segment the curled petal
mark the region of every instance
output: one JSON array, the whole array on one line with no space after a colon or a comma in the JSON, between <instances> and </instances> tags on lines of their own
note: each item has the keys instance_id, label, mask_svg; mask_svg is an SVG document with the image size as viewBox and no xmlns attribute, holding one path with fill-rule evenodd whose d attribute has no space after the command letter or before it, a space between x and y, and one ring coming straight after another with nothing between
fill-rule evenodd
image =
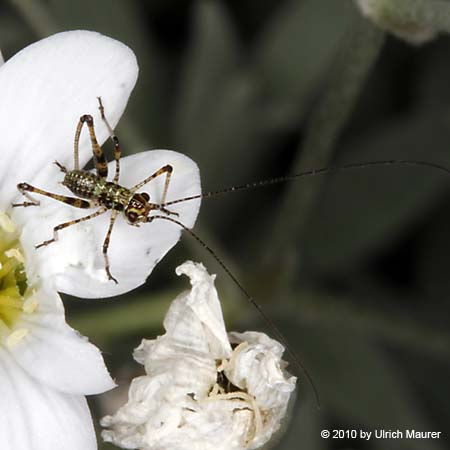
<instances>
[{"instance_id":1,"label":"curled petal","mask_svg":"<svg viewBox=\"0 0 450 450\"><path fill-rule=\"evenodd\" d=\"M41 450L55 450L59 449L70 450L93 450L97 448L92 422L85 398L81 396L70 395L58 392L44 385L24 371L4 349L0 347L0 399L0 449Z\"/></svg>"},{"instance_id":2,"label":"curled petal","mask_svg":"<svg viewBox=\"0 0 450 450\"><path fill-rule=\"evenodd\" d=\"M97 97L102 97L111 125L115 126L123 111L136 81L138 70L135 56L129 48L117 41L94 32L82 31L71 31L54 35L28 46L0 67L0 135L2 139L2 163L0 167L0 209L7 210L18 195L16 185L20 182L34 183L45 189L53 190L54 169L52 163L55 159L65 165L73 164L73 143L76 124L82 114L92 114L95 122L100 123ZM84 165L91 156L87 133L83 133L80 148L80 164ZM109 135L104 127L98 131L98 139L101 144Z\"/></svg>"},{"instance_id":3,"label":"curled petal","mask_svg":"<svg viewBox=\"0 0 450 450\"><path fill-rule=\"evenodd\" d=\"M250 447L255 449L268 441L279 428L283 418L286 414L291 396L295 389L296 377L289 375L284 369L285 363L281 360L284 350L283 346L263 333L249 331L244 333L230 332L230 343L237 344L232 357L224 372L230 382L244 390L253 398L255 398L259 409L264 412L264 419Z\"/></svg>"},{"instance_id":4,"label":"curled petal","mask_svg":"<svg viewBox=\"0 0 450 450\"><path fill-rule=\"evenodd\" d=\"M216 359L229 357L231 353L231 347L227 337L225 326L220 303L214 284L215 275L209 275L203 264L187 261L176 269L177 275L183 274L189 276L192 288L190 292L180 296L182 298L176 300L172 308L178 308L178 318L172 319L170 314L167 314L165 321L165 327L169 335L173 335L171 322L182 322L182 317L190 313L193 317L190 323L191 330L190 334L194 335L192 327L197 322L202 328L202 333L198 335L208 347L210 355ZM186 338L186 332L184 335L184 341Z\"/></svg>"},{"instance_id":5,"label":"curled petal","mask_svg":"<svg viewBox=\"0 0 450 450\"><path fill-rule=\"evenodd\" d=\"M295 390L296 377L288 375L284 369L281 358L285 348L278 342L261 333L248 331L244 333L230 332L229 336L232 343L237 345L241 344L241 347L236 347L231 363L225 371L228 379L235 385L245 390L256 398L260 407L267 410L287 405L291 392ZM284 416L284 411L280 414Z\"/></svg>"}]
</instances>

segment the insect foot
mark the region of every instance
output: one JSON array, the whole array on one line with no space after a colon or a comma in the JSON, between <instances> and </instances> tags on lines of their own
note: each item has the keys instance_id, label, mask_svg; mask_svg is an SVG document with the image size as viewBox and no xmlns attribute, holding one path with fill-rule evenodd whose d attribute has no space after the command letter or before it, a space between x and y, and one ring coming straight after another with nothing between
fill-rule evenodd
<instances>
[{"instance_id":1,"label":"insect foot","mask_svg":"<svg viewBox=\"0 0 450 450\"><path fill-rule=\"evenodd\" d=\"M113 277L110 271L110 268L108 267L105 268L107 274L108 280L113 281L116 285L119 284L116 278Z\"/></svg>"},{"instance_id":2,"label":"insect foot","mask_svg":"<svg viewBox=\"0 0 450 450\"><path fill-rule=\"evenodd\" d=\"M38 206L41 204L38 202L24 202L22 203L16 203L12 204L12 207L25 207L34 206Z\"/></svg>"},{"instance_id":3,"label":"insect foot","mask_svg":"<svg viewBox=\"0 0 450 450\"><path fill-rule=\"evenodd\" d=\"M21 203L14 203L13 202L12 207L20 207L39 206L40 202L31 198L28 193L26 192L34 190L31 188L33 187L26 183L20 183L16 186L21 193L23 195L30 201Z\"/></svg>"},{"instance_id":4,"label":"insect foot","mask_svg":"<svg viewBox=\"0 0 450 450\"><path fill-rule=\"evenodd\" d=\"M107 272L108 280L113 281L116 285L119 284L116 278L114 278L109 270L107 270Z\"/></svg>"},{"instance_id":5,"label":"insect foot","mask_svg":"<svg viewBox=\"0 0 450 450\"><path fill-rule=\"evenodd\" d=\"M47 240L41 243L42 244L35 245L35 249L38 249L48 245L54 242L56 242L56 239L52 238L54 239Z\"/></svg>"},{"instance_id":6,"label":"insect foot","mask_svg":"<svg viewBox=\"0 0 450 450\"><path fill-rule=\"evenodd\" d=\"M65 173L69 172L68 171L65 166L62 165L62 164L55 160L53 163L54 164L59 168L61 172Z\"/></svg>"}]
</instances>

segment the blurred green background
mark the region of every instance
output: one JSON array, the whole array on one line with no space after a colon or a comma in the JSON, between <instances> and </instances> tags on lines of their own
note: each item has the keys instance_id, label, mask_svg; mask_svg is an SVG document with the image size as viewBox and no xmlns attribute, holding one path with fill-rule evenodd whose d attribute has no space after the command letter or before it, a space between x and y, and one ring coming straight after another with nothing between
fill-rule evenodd
<instances>
[{"instance_id":1,"label":"blurred green background","mask_svg":"<svg viewBox=\"0 0 450 450\"><path fill-rule=\"evenodd\" d=\"M119 39L136 51L141 76L117 131L125 154L156 148L172 148L187 154L199 164L204 191L319 167L384 159L419 159L450 166L450 38L445 34L421 46L414 46L384 33L361 16L351 0L265 0L207 1L159 0L138 1L0 0L0 45L6 59L34 40L67 29L91 29ZM448 435L438 440L322 440L320 429L335 429L448 431L450 420L450 303L450 177L425 167L381 167L303 179L296 182L224 196L204 201L195 231L209 243L273 319L307 367L319 391L323 408L317 410L310 386L300 372L297 399L288 429L275 445L276 449L443 449L449 446ZM156 268L145 286L120 298L88 302L67 298L68 321L104 351L107 364L123 388L90 401L97 419L124 403L126 384L143 370L130 356L143 337L151 338L162 332L161 323L168 304L189 282L174 275L174 268L186 259L203 261L210 272L219 273L217 282L230 330L259 329L271 333L213 259L187 235ZM442 6L450 8L450 2L432 0Z\"/></svg>"}]
</instances>

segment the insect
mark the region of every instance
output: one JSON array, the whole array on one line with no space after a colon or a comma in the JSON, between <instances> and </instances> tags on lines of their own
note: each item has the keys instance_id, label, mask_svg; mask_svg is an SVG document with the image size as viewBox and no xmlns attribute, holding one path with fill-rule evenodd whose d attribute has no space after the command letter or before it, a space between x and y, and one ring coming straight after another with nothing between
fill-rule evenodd
<instances>
[{"instance_id":1,"label":"insect","mask_svg":"<svg viewBox=\"0 0 450 450\"><path fill-rule=\"evenodd\" d=\"M142 223L148 223L162 216L149 216L150 212L156 210L161 212L168 216L173 215L178 217L178 213L170 211L163 206L165 202L173 169L171 165L165 165L131 188L122 187L119 183L121 150L119 140L106 118L103 105L100 96L98 98L101 117L107 128L114 146L115 172L113 181L107 181L108 171L107 160L96 138L93 119L91 115L84 115L80 117L78 125L76 129L74 147L74 170L69 170L57 161L54 162L65 175L62 184L78 197L70 197L45 191L26 183L19 183L17 188L29 201L13 204L13 207L21 207L38 206L39 202L30 197L30 193L39 194L81 209L99 208L94 212L78 219L59 224L53 228L53 237L35 246L36 249L46 246L57 241L59 231L76 224L87 221L110 211L111 215L108 229L102 246L107 278L112 281L119 283L111 273L108 255L111 234L118 215L122 213L130 225L139 227ZM82 129L85 123L88 127L96 173L79 169L79 142ZM137 191L157 177L166 175L162 197L162 204L151 203L149 193Z\"/></svg>"},{"instance_id":2,"label":"insect","mask_svg":"<svg viewBox=\"0 0 450 450\"><path fill-rule=\"evenodd\" d=\"M216 260L259 313L285 347L298 367L304 372L316 395L317 403L319 403L317 391L311 377L282 334L254 299L213 250L192 230L176 218L178 214L168 209L173 205L200 199L212 198L223 194L276 184L311 176L341 171L360 169L376 166L399 166L404 165L429 167L450 173L450 170L437 164L423 161L399 160L388 160L349 164L333 167L314 169L293 175L279 177L171 200L166 201L173 169L170 164L166 164L140 182L130 188L123 187L119 183L121 150L119 140L106 118L101 98L98 98L101 118L107 128L114 147L115 173L112 181L107 181L108 169L106 158L97 140L92 115L81 115L76 129L74 147L74 169L69 170L58 162L54 162L65 175L62 183L77 197L70 197L48 192L24 182L18 184L18 190L29 200L22 203L13 204L14 207L38 206L39 202L33 199L30 194L39 194L81 209L99 208L94 212L78 219L62 223L53 228L53 238L38 244L36 248L44 247L58 241L58 232L73 225L89 220L111 211L109 226L102 247L106 273L109 280L118 283L111 272L108 256L108 249L113 228L117 218L121 213L131 226L138 226L158 219L173 222L193 236ZM82 129L86 123L89 133L96 173L79 169L79 142ZM160 203L152 203L148 193L138 191L159 176L165 176L164 186ZM149 215L155 210L157 214Z\"/></svg>"}]
</instances>

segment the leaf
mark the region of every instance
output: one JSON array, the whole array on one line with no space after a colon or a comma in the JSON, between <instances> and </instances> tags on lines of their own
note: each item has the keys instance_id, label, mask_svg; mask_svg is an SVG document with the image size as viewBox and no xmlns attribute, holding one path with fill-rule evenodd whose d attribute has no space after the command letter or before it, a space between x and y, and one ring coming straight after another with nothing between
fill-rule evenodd
<instances>
[{"instance_id":1,"label":"leaf","mask_svg":"<svg viewBox=\"0 0 450 450\"><path fill-rule=\"evenodd\" d=\"M432 430L431 424L422 411L419 401L415 398L407 380L403 376L403 372L387 354L361 334L350 332L343 329L320 327L297 329L295 333L296 342L305 356L305 363L313 376L321 396L322 411L335 419L348 430L353 428L369 430L378 429L393 430L400 429ZM405 440L389 441L389 448L408 449L423 449L423 443L419 440ZM440 442L427 440L427 449L442 449Z\"/></svg>"},{"instance_id":2,"label":"leaf","mask_svg":"<svg viewBox=\"0 0 450 450\"><path fill-rule=\"evenodd\" d=\"M331 2L327 0L309 0L297 1L286 1L284 6L275 16L262 35L260 40L255 47L255 60L270 96L278 102L287 115L295 111L294 115L298 119L298 111L304 111L311 97L326 75L326 71L334 57L339 43L348 31L353 19L357 14L351 2Z\"/></svg>"},{"instance_id":3,"label":"leaf","mask_svg":"<svg viewBox=\"0 0 450 450\"><path fill-rule=\"evenodd\" d=\"M444 206L434 214L433 219L425 231L423 239L421 239L421 246L418 252L417 267L418 283L424 293L430 298L432 298L435 306L440 305L448 308L449 303L448 299L450 292L449 265L450 243L449 235L450 215L448 208ZM450 317L450 311L443 311L439 314L442 319Z\"/></svg>"},{"instance_id":4,"label":"leaf","mask_svg":"<svg viewBox=\"0 0 450 450\"><path fill-rule=\"evenodd\" d=\"M233 172L233 179L239 179L239 174L244 173L249 166L253 168L266 147L265 142L268 133L273 131L267 129L264 119L264 111L260 104L260 93L257 81L252 72L247 69L240 58L235 34L226 11L219 2L199 2L195 14L193 37L180 78L181 82L173 130L177 147L197 161L201 169L207 167L208 171L202 173L203 186L215 188L222 182L228 184Z\"/></svg>"},{"instance_id":5,"label":"leaf","mask_svg":"<svg viewBox=\"0 0 450 450\"><path fill-rule=\"evenodd\" d=\"M311 450L324 450L328 448L326 440L320 438L320 431L327 428L323 420L323 416L322 412L318 410L314 402L309 399L306 399L298 392L296 405L291 412L291 416L287 419L291 422L286 425L287 429L280 439L279 445L273 447L278 450L288 450L300 448Z\"/></svg>"},{"instance_id":6,"label":"leaf","mask_svg":"<svg viewBox=\"0 0 450 450\"><path fill-rule=\"evenodd\" d=\"M1 46L0 50L2 51L4 59L7 60L16 52L27 45L31 39L23 22L10 15L4 14L0 16L0 38Z\"/></svg>"},{"instance_id":7,"label":"leaf","mask_svg":"<svg viewBox=\"0 0 450 450\"><path fill-rule=\"evenodd\" d=\"M356 264L363 258L389 244L398 234L437 204L448 190L450 177L434 169L423 167L395 166L381 167L343 172L330 176L322 197L305 233L303 245L307 253L317 266L328 269L348 267ZM445 110L440 112L415 114L408 117L389 122L359 139L349 142L334 165L391 159L416 160L424 160L447 165L450 136L449 128Z\"/></svg>"},{"instance_id":8,"label":"leaf","mask_svg":"<svg viewBox=\"0 0 450 450\"><path fill-rule=\"evenodd\" d=\"M333 63L319 100L314 106L307 122L304 141L298 148L296 156L290 168L290 173L299 173L312 167L326 167L331 165L338 141L360 96L361 91L366 81L368 75L378 57L384 41L384 35L377 29L367 24L365 19L357 17L352 28L340 45L337 57ZM311 209L315 204L322 190L322 186L326 181L325 177L309 178L308 183L290 183L282 199L273 230L271 247L267 253L274 255L273 247L277 253L287 254L293 247L292 243L296 235L297 242L302 239L302 232L303 226L309 219ZM285 239L288 235L292 239Z\"/></svg>"}]
</instances>

